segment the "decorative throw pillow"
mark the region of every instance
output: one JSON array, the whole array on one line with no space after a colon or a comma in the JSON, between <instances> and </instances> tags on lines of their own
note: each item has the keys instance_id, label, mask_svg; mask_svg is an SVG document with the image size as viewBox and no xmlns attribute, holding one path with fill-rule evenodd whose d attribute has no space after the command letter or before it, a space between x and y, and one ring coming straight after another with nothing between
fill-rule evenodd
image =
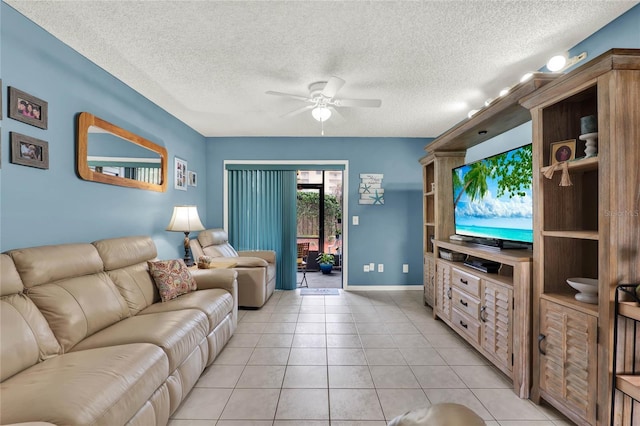
<instances>
[{"instance_id":1,"label":"decorative throw pillow","mask_svg":"<svg viewBox=\"0 0 640 426\"><path fill-rule=\"evenodd\" d=\"M149 272L152 276L160 294L162 302L168 301L181 295L197 289L197 285L194 279L191 275L183 260L177 258L176 260L156 261L148 261Z\"/></svg>"}]
</instances>

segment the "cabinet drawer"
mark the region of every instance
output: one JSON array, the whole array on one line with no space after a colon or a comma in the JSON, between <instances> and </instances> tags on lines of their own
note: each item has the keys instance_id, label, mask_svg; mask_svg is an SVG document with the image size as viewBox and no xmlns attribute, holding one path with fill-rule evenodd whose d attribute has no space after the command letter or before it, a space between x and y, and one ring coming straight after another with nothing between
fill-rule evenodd
<instances>
[{"instance_id":1,"label":"cabinet drawer","mask_svg":"<svg viewBox=\"0 0 640 426\"><path fill-rule=\"evenodd\" d=\"M462 290L474 296L479 297L480 295L480 278L460 270L456 268L452 268L452 284Z\"/></svg>"},{"instance_id":2,"label":"cabinet drawer","mask_svg":"<svg viewBox=\"0 0 640 426\"><path fill-rule=\"evenodd\" d=\"M466 313L472 318L479 320L480 318L480 304L479 300L471 296L466 293L461 291L457 288L453 288L452 295L452 306L461 311Z\"/></svg>"},{"instance_id":3,"label":"cabinet drawer","mask_svg":"<svg viewBox=\"0 0 640 426\"><path fill-rule=\"evenodd\" d=\"M480 323L476 320L472 319L463 313L457 310L457 306L452 311L451 320L454 326L475 343L480 343Z\"/></svg>"}]
</instances>

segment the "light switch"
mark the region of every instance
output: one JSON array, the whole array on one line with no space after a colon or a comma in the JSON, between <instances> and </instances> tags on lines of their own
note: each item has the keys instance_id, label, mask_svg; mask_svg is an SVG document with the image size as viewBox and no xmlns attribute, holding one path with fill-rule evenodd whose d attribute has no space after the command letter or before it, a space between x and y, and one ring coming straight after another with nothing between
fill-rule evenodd
<instances>
[{"instance_id":1,"label":"light switch","mask_svg":"<svg viewBox=\"0 0 640 426\"><path fill-rule=\"evenodd\" d=\"M359 225L359 216L354 216L353 215L352 220L353 225Z\"/></svg>"}]
</instances>

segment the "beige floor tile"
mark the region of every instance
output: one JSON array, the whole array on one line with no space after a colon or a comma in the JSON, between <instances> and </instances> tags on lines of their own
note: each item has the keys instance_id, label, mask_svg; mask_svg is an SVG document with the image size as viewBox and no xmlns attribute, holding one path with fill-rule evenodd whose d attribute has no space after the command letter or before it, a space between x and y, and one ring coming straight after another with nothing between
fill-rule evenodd
<instances>
[{"instance_id":1,"label":"beige floor tile","mask_svg":"<svg viewBox=\"0 0 640 426\"><path fill-rule=\"evenodd\" d=\"M326 310L325 306L321 305L305 305L300 307L299 313L302 314L323 314L327 311Z\"/></svg>"},{"instance_id":2,"label":"beige floor tile","mask_svg":"<svg viewBox=\"0 0 640 426\"><path fill-rule=\"evenodd\" d=\"M371 349L365 349L365 354L369 365L406 365L406 362L403 357L401 353L398 348L386 349L381 349L373 348Z\"/></svg>"},{"instance_id":3,"label":"beige floor tile","mask_svg":"<svg viewBox=\"0 0 640 426\"><path fill-rule=\"evenodd\" d=\"M325 313L327 323L353 323L354 321L353 317L351 313L327 313L326 315Z\"/></svg>"},{"instance_id":4,"label":"beige floor tile","mask_svg":"<svg viewBox=\"0 0 640 426\"><path fill-rule=\"evenodd\" d=\"M459 337L451 331L445 333L431 334L425 335L426 338L431 345L436 348L470 348L470 346Z\"/></svg>"},{"instance_id":5,"label":"beige floor tile","mask_svg":"<svg viewBox=\"0 0 640 426\"><path fill-rule=\"evenodd\" d=\"M367 365L364 351L362 349L354 348L327 348L328 365Z\"/></svg>"},{"instance_id":6,"label":"beige floor tile","mask_svg":"<svg viewBox=\"0 0 640 426\"><path fill-rule=\"evenodd\" d=\"M201 419L206 420L217 419L222 412L232 392L232 389L195 388L194 388L173 415L171 419Z\"/></svg>"},{"instance_id":7,"label":"beige floor tile","mask_svg":"<svg viewBox=\"0 0 640 426\"><path fill-rule=\"evenodd\" d=\"M220 420L215 426L271 426L273 422L266 420Z\"/></svg>"},{"instance_id":8,"label":"beige floor tile","mask_svg":"<svg viewBox=\"0 0 640 426\"><path fill-rule=\"evenodd\" d=\"M244 365L240 366L232 365L219 365L216 364L209 366L203 373L194 387L217 388L234 388L245 367Z\"/></svg>"},{"instance_id":9,"label":"beige floor tile","mask_svg":"<svg viewBox=\"0 0 640 426\"><path fill-rule=\"evenodd\" d=\"M395 345L399 348L428 348L432 345L420 334L396 334L392 335Z\"/></svg>"},{"instance_id":10,"label":"beige floor tile","mask_svg":"<svg viewBox=\"0 0 640 426\"><path fill-rule=\"evenodd\" d=\"M360 338L363 348L367 349L370 348L396 348L396 344L390 334L364 334L360 333Z\"/></svg>"},{"instance_id":11,"label":"beige floor tile","mask_svg":"<svg viewBox=\"0 0 640 426\"><path fill-rule=\"evenodd\" d=\"M412 369L419 383L422 388L466 388L465 384L456 374L450 366L411 366Z\"/></svg>"},{"instance_id":12,"label":"beige floor tile","mask_svg":"<svg viewBox=\"0 0 640 426\"><path fill-rule=\"evenodd\" d=\"M356 326L354 323L326 323L326 334L357 334Z\"/></svg>"},{"instance_id":13,"label":"beige floor tile","mask_svg":"<svg viewBox=\"0 0 640 426\"><path fill-rule=\"evenodd\" d=\"M379 314L375 311L367 312L359 312L355 311L351 314L353 318L356 323L360 323L379 322L383 321Z\"/></svg>"},{"instance_id":14,"label":"beige floor tile","mask_svg":"<svg viewBox=\"0 0 640 426\"><path fill-rule=\"evenodd\" d=\"M216 420L171 420L168 422L168 426L216 426L217 422Z\"/></svg>"},{"instance_id":15,"label":"beige floor tile","mask_svg":"<svg viewBox=\"0 0 640 426\"><path fill-rule=\"evenodd\" d=\"M325 314L304 314L302 313L298 315L298 320L297 318L298 323L313 322L311 323L320 322L325 322Z\"/></svg>"},{"instance_id":16,"label":"beige floor tile","mask_svg":"<svg viewBox=\"0 0 640 426\"><path fill-rule=\"evenodd\" d=\"M235 389L231 395L223 412L220 418L225 420L229 419L244 420L271 420L274 418L280 390L278 389Z\"/></svg>"},{"instance_id":17,"label":"beige floor tile","mask_svg":"<svg viewBox=\"0 0 640 426\"><path fill-rule=\"evenodd\" d=\"M359 304L354 305L350 305L351 312L354 313L376 313L375 308L373 305L369 304Z\"/></svg>"},{"instance_id":18,"label":"beige floor tile","mask_svg":"<svg viewBox=\"0 0 640 426\"><path fill-rule=\"evenodd\" d=\"M429 407L430 403L425 394L421 389L378 389L377 392L386 420L389 421L396 417L409 411Z\"/></svg>"},{"instance_id":19,"label":"beige floor tile","mask_svg":"<svg viewBox=\"0 0 640 426\"><path fill-rule=\"evenodd\" d=\"M290 348L256 348L248 361L248 365L286 365L289 357Z\"/></svg>"},{"instance_id":20,"label":"beige floor tile","mask_svg":"<svg viewBox=\"0 0 640 426\"><path fill-rule=\"evenodd\" d=\"M276 413L276 419L305 420L316 420L329 419L328 394L328 389L282 389L280 396Z\"/></svg>"},{"instance_id":21,"label":"beige floor tile","mask_svg":"<svg viewBox=\"0 0 640 426\"><path fill-rule=\"evenodd\" d=\"M327 366L295 366L289 365L286 369L283 385L283 388L327 388L328 386Z\"/></svg>"},{"instance_id":22,"label":"beige floor tile","mask_svg":"<svg viewBox=\"0 0 640 426\"><path fill-rule=\"evenodd\" d=\"M297 313L274 313L269 317L269 322L280 322L287 323L291 322L295 323L299 314Z\"/></svg>"},{"instance_id":23,"label":"beige floor tile","mask_svg":"<svg viewBox=\"0 0 640 426\"><path fill-rule=\"evenodd\" d=\"M301 348L305 347L310 348L321 348L327 346L326 338L325 334L295 334L292 343L292 347L297 348Z\"/></svg>"},{"instance_id":24,"label":"beige floor tile","mask_svg":"<svg viewBox=\"0 0 640 426\"><path fill-rule=\"evenodd\" d=\"M250 358L253 352L254 348L224 348L215 360L214 363L216 365L245 365Z\"/></svg>"},{"instance_id":25,"label":"beige floor tile","mask_svg":"<svg viewBox=\"0 0 640 426\"><path fill-rule=\"evenodd\" d=\"M250 333L262 333L267 325L263 323L244 322L240 322L238 325L234 334L235 337L239 334Z\"/></svg>"},{"instance_id":26,"label":"beige floor tile","mask_svg":"<svg viewBox=\"0 0 640 426\"><path fill-rule=\"evenodd\" d=\"M494 418L500 422L506 420L548 420L547 416L529 400L521 399L510 389L474 389L472 391L480 401L484 405Z\"/></svg>"},{"instance_id":27,"label":"beige floor tile","mask_svg":"<svg viewBox=\"0 0 640 426\"><path fill-rule=\"evenodd\" d=\"M347 313L351 313L351 309L348 305L344 304L340 304L338 305L329 305L325 306L325 312L328 314L335 314L340 313L344 314Z\"/></svg>"},{"instance_id":28,"label":"beige floor tile","mask_svg":"<svg viewBox=\"0 0 640 426\"><path fill-rule=\"evenodd\" d=\"M409 366L371 366L370 370L376 389L393 388L393 389L414 388L420 388L420 386Z\"/></svg>"},{"instance_id":29,"label":"beige floor tile","mask_svg":"<svg viewBox=\"0 0 640 426\"><path fill-rule=\"evenodd\" d=\"M330 413L332 421L334 420L385 420L375 389L329 389Z\"/></svg>"},{"instance_id":30,"label":"beige floor tile","mask_svg":"<svg viewBox=\"0 0 640 426\"><path fill-rule=\"evenodd\" d=\"M419 334L418 329L409 321L405 322L397 322L385 324L387 331L391 334L395 336L399 334Z\"/></svg>"},{"instance_id":31,"label":"beige floor tile","mask_svg":"<svg viewBox=\"0 0 640 426\"><path fill-rule=\"evenodd\" d=\"M455 365L461 366L480 365L488 365L488 361L473 348L437 348L437 350L448 365L454 366Z\"/></svg>"},{"instance_id":32,"label":"beige floor tile","mask_svg":"<svg viewBox=\"0 0 640 426\"><path fill-rule=\"evenodd\" d=\"M432 404L443 403L448 402L461 404L471 409L472 410L485 421L494 420L493 416L489 413L477 397L468 389L424 389L425 393Z\"/></svg>"},{"instance_id":33,"label":"beige floor tile","mask_svg":"<svg viewBox=\"0 0 640 426\"><path fill-rule=\"evenodd\" d=\"M273 424L273 426L330 426L330 422L327 420L276 420Z\"/></svg>"},{"instance_id":34,"label":"beige floor tile","mask_svg":"<svg viewBox=\"0 0 640 426\"><path fill-rule=\"evenodd\" d=\"M316 306L320 305L324 306L324 297L322 296L306 296L308 297L303 297L302 300L301 305L304 306L311 306L315 305Z\"/></svg>"},{"instance_id":35,"label":"beige floor tile","mask_svg":"<svg viewBox=\"0 0 640 426\"><path fill-rule=\"evenodd\" d=\"M556 424L552 421L500 421L499 424L501 426L556 426Z\"/></svg>"},{"instance_id":36,"label":"beige floor tile","mask_svg":"<svg viewBox=\"0 0 640 426\"><path fill-rule=\"evenodd\" d=\"M460 378L464 381L468 388L473 389L482 388L486 389L493 388L503 388L512 389L512 382L498 370L494 367L488 366L452 366L452 368Z\"/></svg>"},{"instance_id":37,"label":"beige floor tile","mask_svg":"<svg viewBox=\"0 0 640 426\"><path fill-rule=\"evenodd\" d=\"M277 366L254 366L248 365L245 368L237 383L236 388L276 388L278 389L282 387L284 375L286 367L281 365Z\"/></svg>"},{"instance_id":38,"label":"beige floor tile","mask_svg":"<svg viewBox=\"0 0 640 426\"><path fill-rule=\"evenodd\" d=\"M333 389L336 388L374 388L374 384L368 366L328 366L329 383L329 387Z\"/></svg>"},{"instance_id":39,"label":"beige floor tile","mask_svg":"<svg viewBox=\"0 0 640 426\"><path fill-rule=\"evenodd\" d=\"M252 322L263 323L268 322L271 315L271 313L266 311L261 310L259 311L247 311L242 317L241 322Z\"/></svg>"},{"instance_id":40,"label":"beige floor tile","mask_svg":"<svg viewBox=\"0 0 640 426\"><path fill-rule=\"evenodd\" d=\"M399 349L408 365L446 365L445 361L435 349L431 348L399 348Z\"/></svg>"},{"instance_id":41,"label":"beige floor tile","mask_svg":"<svg viewBox=\"0 0 640 426\"><path fill-rule=\"evenodd\" d=\"M326 334L326 341L327 347L332 348L361 348L362 346L359 336L356 334Z\"/></svg>"},{"instance_id":42,"label":"beige floor tile","mask_svg":"<svg viewBox=\"0 0 640 426\"><path fill-rule=\"evenodd\" d=\"M255 347L258 342L262 336L262 334L254 333L246 333L244 334L234 334L231 338L227 344L226 348L233 347L240 347L251 348Z\"/></svg>"},{"instance_id":43,"label":"beige floor tile","mask_svg":"<svg viewBox=\"0 0 640 426\"><path fill-rule=\"evenodd\" d=\"M315 323L297 323L295 327L295 333L298 334L304 333L313 334L324 334L326 331L326 326L324 322L317 322Z\"/></svg>"},{"instance_id":44,"label":"beige floor tile","mask_svg":"<svg viewBox=\"0 0 640 426\"><path fill-rule=\"evenodd\" d=\"M385 324L381 322L358 322L356 324L357 330L359 334L390 334Z\"/></svg>"},{"instance_id":45,"label":"beige floor tile","mask_svg":"<svg viewBox=\"0 0 640 426\"><path fill-rule=\"evenodd\" d=\"M268 334L287 334L294 333L296 329L296 323L293 322L289 323L266 323L263 333Z\"/></svg>"},{"instance_id":46,"label":"beige floor tile","mask_svg":"<svg viewBox=\"0 0 640 426\"><path fill-rule=\"evenodd\" d=\"M327 365L327 357L325 348L292 348L288 363L288 365Z\"/></svg>"},{"instance_id":47,"label":"beige floor tile","mask_svg":"<svg viewBox=\"0 0 640 426\"><path fill-rule=\"evenodd\" d=\"M301 308L300 309L300 305L294 305L284 304L282 305L277 305L274 309L272 313L272 314L276 314L299 313Z\"/></svg>"},{"instance_id":48,"label":"beige floor tile","mask_svg":"<svg viewBox=\"0 0 640 426\"><path fill-rule=\"evenodd\" d=\"M385 421L335 421L331 420L331 426L387 426L387 422Z\"/></svg>"},{"instance_id":49,"label":"beige floor tile","mask_svg":"<svg viewBox=\"0 0 640 426\"><path fill-rule=\"evenodd\" d=\"M288 334L263 334L259 341L257 343L256 347L261 348L279 348L277 347L286 348L291 347L293 338L293 334L286 333Z\"/></svg>"}]
</instances>

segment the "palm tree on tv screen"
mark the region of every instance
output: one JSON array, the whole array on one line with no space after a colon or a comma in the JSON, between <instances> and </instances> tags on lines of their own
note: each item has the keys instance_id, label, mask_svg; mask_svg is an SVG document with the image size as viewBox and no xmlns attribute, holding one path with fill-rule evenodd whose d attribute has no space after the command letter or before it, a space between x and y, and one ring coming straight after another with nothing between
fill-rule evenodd
<instances>
[{"instance_id":1,"label":"palm tree on tv screen","mask_svg":"<svg viewBox=\"0 0 640 426\"><path fill-rule=\"evenodd\" d=\"M525 190L531 188L532 176L532 145L527 145L516 150L504 153L470 164L467 173L462 176L458 173L453 174L454 193L458 193L454 202L454 209L464 193L471 201L484 198L488 190L488 179L497 179L498 198L507 193L511 199L514 195L525 196Z\"/></svg>"}]
</instances>

